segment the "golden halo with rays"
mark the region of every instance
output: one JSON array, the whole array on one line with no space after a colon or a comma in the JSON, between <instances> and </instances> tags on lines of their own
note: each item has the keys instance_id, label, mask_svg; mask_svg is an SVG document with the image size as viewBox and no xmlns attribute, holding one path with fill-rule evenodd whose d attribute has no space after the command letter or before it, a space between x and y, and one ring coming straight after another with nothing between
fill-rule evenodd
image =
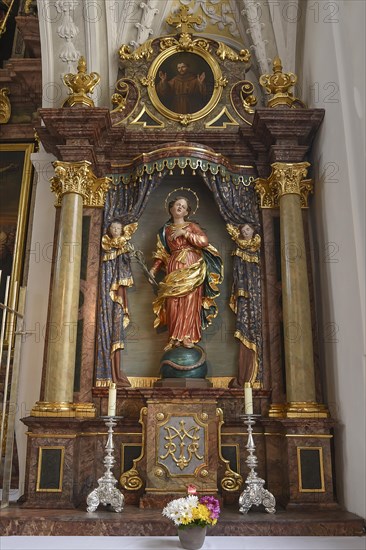
<instances>
[{"instance_id":1,"label":"golden halo with rays","mask_svg":"<svg viewBox=\"0 0 366 550\"><path fill-rule=\"evenodd\" d=\"M168 202L170 197L175 193L181 191L186 191L191 194L195 197L196 203L195 209L192 209L192 211L190 215L195 215L199 207L199 198L196 192L191 189L192 188L186 188L182 186L182 187L177 188L170 192L167 196L165 200L165 208L168 213L169 213Z\"/></svg>"}]
</instances>

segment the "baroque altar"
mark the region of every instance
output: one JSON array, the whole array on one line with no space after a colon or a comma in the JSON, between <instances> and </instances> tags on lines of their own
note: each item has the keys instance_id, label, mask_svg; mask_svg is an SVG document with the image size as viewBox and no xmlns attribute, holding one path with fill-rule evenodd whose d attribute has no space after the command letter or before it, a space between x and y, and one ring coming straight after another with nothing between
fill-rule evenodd
<instances>
[{"instance_id":1,"label":"baroque altar","mask_svg":"<svg viewBox=\"0 0 366 550\"><path fill-rule=\"evenodd\" d=\"M42 395L24 422L28 429L27 481L24 507L61 509L81 507L103 471L103 451L106 434L101 417L106 415L110 383L117 382L117 415L122 418L115 429L116 461L113 471L128 504L145 508L160 508L172 494L184 494L187 483L193 482L201 493L219 494L225 506L237 503L248 469L245 463L246 434L242 425L244 383L253 387L254 412L260 416L254 433L260 474L282 508L334 508L332 441L334 424L323 401L318 360L309 243L307 211L313 184L308 174L311 146L325 113L320 109L308 109L291 91L297 77L284 71L278 58L273 61L273 72L252 83L250 54L248 50L235 51L225 44L191 32L191 25L181 18L178 26L180 33L149 40L135 51L124 45L119 49L119 74L111 101L115 108L95 107L90 95L100 78L94 73L88 73L84 58L79 59L78 74L66 74L65 81L71 93L60 109L40 109L42 123L36 130L46 151L56 155L55 174L51 183L57 209L55 259L49 317L51 326L61 327L58 337L47 334ZM167 218L167 196L185 195L187 189L196 196L197 218L222 258L225 273L220 289L214 296L220 314L213 314L198 344L205 353L205 371L198 376L172 376L163 372L167 333L154 325L153 301L158 299L140 264L150 268L158 230ZM108 229L117 220L124 231L117 236L124 241L115 253ZM266 106L260 106L261 85L270 96ZM77 326L77 339L69 339L66 327ZM176 453L176 438L190 449ZM76 243L71 264L68 252L69 242ZM177 354L184 355L185 344L178 339ZM242 233L244 226L253 228L249 239ZM112 272L104 260L114 261Z\"/></svg>"}]
</instances>

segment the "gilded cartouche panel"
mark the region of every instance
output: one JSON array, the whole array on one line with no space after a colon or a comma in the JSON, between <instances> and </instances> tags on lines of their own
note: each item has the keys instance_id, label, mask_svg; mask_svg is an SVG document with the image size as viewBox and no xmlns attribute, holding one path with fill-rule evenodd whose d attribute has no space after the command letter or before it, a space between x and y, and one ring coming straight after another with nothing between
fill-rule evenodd
<instances>
[{"instance_id":1,"label":"gilded cartouche panel","mask_svg":"<svg viewBox=\"0 0 366 550\"><path fill-rule=\"evenodd\" d=\"M216 413L216 400L202 401L193 399L189 401L177 398L156 403L148 400L147 432L146 445L147 463L146 494L167 493L186 493L187 484L193 483L201 491L212 493L217 492L217 463L218 427Z\"/></svg>"}]
</instances>

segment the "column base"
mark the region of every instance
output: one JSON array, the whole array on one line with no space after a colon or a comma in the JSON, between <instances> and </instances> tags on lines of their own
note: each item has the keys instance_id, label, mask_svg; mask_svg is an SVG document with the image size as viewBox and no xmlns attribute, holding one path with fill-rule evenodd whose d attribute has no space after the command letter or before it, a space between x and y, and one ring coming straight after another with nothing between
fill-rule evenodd
<instances>
[{"instance_id":1,"label":"column base","mask_svg":"<svg viewBox=\"0 0 366 550\"><path fill-rule=\"evenodd\" d=\"M330 414L329 411L325 405L314 402L291 402L286 404L285 409L285 418L329 418Z\"/></svg>"},{"instance_id":2,"label":"column base","mask_svg":"<svg viewBox=\"0 0 366 550\"><path fill-rule=\"evenodd\" d=\"M31 412L31 416L42 417L56 417L79 418L94 418L96 415L96 409L94 403L82 403L60 402L44 402L40 401L36 403Z\"/></svg>"},{"instance_id":3,"label":"column base","mask_svg":"<svg viewBox=\"0 0 366 550\"><path fill-rule=\"evenodd\" d=\"M288 403L272 403L269 408L268 415L271 418L329 418L330 414L329 411L325 405L314 402L292 402Z\"/></svg>"},{"instance_id":4,"label":"column base","mask_svg":"<svg viewBox=\"0 0 366 550\"><path fill-rule=\"evenodd\" d=\"M269 408L268 415L271 418L285 418L286 416L286 407L287 407L286 403L272 403Z\"/></svg>"}]
</instances>

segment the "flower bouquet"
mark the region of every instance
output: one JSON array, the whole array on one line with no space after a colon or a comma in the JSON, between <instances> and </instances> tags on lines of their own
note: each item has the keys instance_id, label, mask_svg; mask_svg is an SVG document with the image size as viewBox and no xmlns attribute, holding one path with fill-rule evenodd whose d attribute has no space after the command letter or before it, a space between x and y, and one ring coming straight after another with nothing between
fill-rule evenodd
<instances>
[{"instance_id":1,"label":"flower bouquet","mask_svg":"<svg viewBox=\"0 0 366 550\"><path fill-rule=\"evenodd\" d=\"M204 541L207 526L212 526L216 524L220 513L220 508L219 501L213 496L206 496L198 497L196 493L196 487L192 485L188 485L188 496L172 500L163 510L162 514L172 520L178 528L178 534L181 542L184 548L201 548ZM197 540L192 542L186 542L187 538L192 539L191 533ZM188 538L183 532L187 530L191 532ZM198 540L197 537L203 541Z\"/></svg>"}]
</instances>

